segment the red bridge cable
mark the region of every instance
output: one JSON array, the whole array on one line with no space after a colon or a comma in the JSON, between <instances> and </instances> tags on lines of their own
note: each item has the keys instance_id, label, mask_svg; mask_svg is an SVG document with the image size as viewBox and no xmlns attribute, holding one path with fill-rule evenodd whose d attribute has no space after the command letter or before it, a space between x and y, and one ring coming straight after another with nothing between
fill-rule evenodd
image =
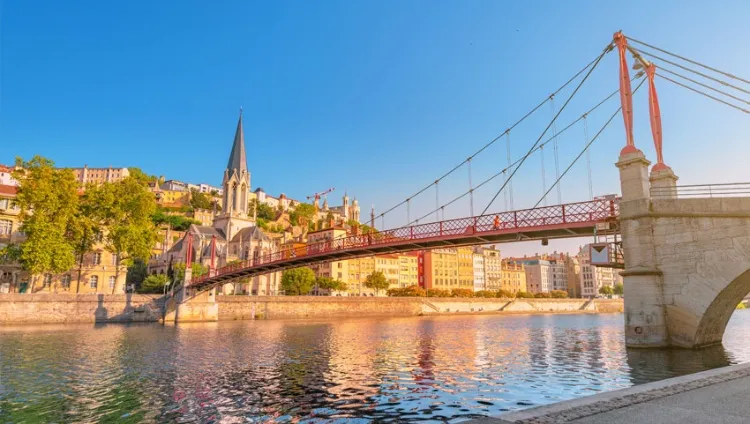
<instances>
[{"instance_id":1,"label":"red bridge cable","mask_svg":"<svg viewBox=\"0 0 750 424\"><path fill-rule=\"evenodd\" d=\"M569 124L556 134L561 135L577 123L585 118L589 114L598 108L618 93L620 89L616 89L601 101L578 118ZM431 214L443 210L443 214L442 219L445 220L444 212L444 208L454 203L470 193L467 191L453 199L449 202L438 207L434 210L414 220L406 225L410 225L425 218ZM507 167L489 177L473 188L475 191L499 176L504 174L521 161L521 157L512 163L510 161ZM533 151L535 152L551 142L552 142L552 138L550 137ZM509 182L507 186L512 187L512 182ZM512 197L511 199L511 210L512 208Z\"/></svg>"},{"instance_id":2,"label":"red bridge cable","mask_svg":"<svg viewBox=\"0 0 750 424\"><path fill-rule=\"evenodd\" d=\"M478 155L492 145L506 134L519 125L540 108L550 99L548 97L528 112L521 118L499 135L486 144L469 157L472 158ZM436 180L436 181L426 186L409 197L409 198L413 198L421 194L439 181L450 175L466 163L467 161L465 160L455 166ZM599 60L599 57L597 57L580 70L556 90L552 95L558 94L561 91L591 66ZM385 211L380 214L381 217L386 214L403 205L406 201L404 200Z\"/></svg>"},{"instance_id":3,"label":"red bridge cable","mask_svg":"<svg viewBox=\"0 0 750 424\"><path fill-rule=\"evenodd\" d=\"M664 79L677 85L714 100L724 104L747 114L750 114L750 110L745 109L741 107L735 105L704 92L684 84L663 75L657 73L656 75L663 79Z\"/></svg>"},{"instance_id":4,"label":"red bridge cable","mask_svg":"<svg viewBox=\"0 0 750 424\"><path fill-rule=\"evenodd\" d=\"M585 146L581 152L576 156L570 164L541 198L536 203L531 209L537 208L546 196L561 180L590 147L598 138L615 117L620 113L622 106L620 106L610 117L590 141ZM633 91L634 95L646 80L644 78Z\"/></svg>"},{"instance_id":5,"label":"red bridge cable","mask_svg":"<svg viewBox=\"0 0 750 424\"><path fill-rule=\"evenodd\" d=\"M727 82L714 77L708 75L696 70L687 67L651 53L640 49L632 48L638 53L661 61L680 68L689 72L699 75L703 77L711 80L728 87L733 88L737 90L745 93L750 95L750 91L734 85Z\"/></svg>"},{"instance_id":6,"label":"red bridge cable","mask_svg":"<svg viewBox=\"0 0 750 424\"><path fill-rule=\"evenodd\" d=\"M668 51L644 42L640 41L628 36L626 36L627 39L633 42L656 50L674 57L678 58L682 60L726 76L728 77L745 83L750 84L750 81L732 74L712 67Z\"/></svg>"},{"instance_id":7,"label":"red bridge cable","mask_svg":"<svg viewBox=\"0 0 750 424\"><path fill-rule=\"evenodd\" d=\"M560 109L540 135L535 143L521 159L520 163L512 171L508 179L511 180L515 174L520 168L529 156L539 144L542 139L549 129L566 107L600 62L603 57L613 48L613 44L609 43L595 61L581 81L564 103ZM496 199L499 194L505 187L508 183L504 183L496 193L481 214L484 215Z\"/></svg>"}]
</instances>

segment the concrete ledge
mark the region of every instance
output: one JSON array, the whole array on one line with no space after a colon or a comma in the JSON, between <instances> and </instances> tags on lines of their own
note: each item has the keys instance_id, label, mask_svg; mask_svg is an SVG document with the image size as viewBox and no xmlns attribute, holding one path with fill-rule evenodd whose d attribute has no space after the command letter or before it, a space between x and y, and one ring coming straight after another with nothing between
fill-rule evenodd
<instances>
[{"instance_id":1,"label":"concrete ledge","mask_svg":"<svg viewBox=\"0 0 750 424\"><path fill-rule=\"evenodd\" d=\"M736 379L750 376L750 363L714 369L697 373L598 394L581 398L504 414L498 417L491 417L467 421L471 423L529 423L538 424L563 423L645 402Z\"/></svg>"}]
</instances>

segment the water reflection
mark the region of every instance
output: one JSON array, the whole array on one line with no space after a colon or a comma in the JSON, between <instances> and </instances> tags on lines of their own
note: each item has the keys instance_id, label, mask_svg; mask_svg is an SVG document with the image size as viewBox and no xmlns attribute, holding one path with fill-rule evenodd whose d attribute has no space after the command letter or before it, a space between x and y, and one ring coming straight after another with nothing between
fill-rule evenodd
<instances>
[{"instance_id":1,"label":"water reflection","mask_svg":"<svg viewBox=\"0 0 750 424\"><path fill-rule=\"evenodd\" d=\"M323 420L347 422L392 421L452 421L563 400L750 360L750 342L741 336L750 324L750 311L738 311L728 326L724 345L698 351L678 350L636 350L624 349L622 315L461 316L428 318L358 319L321 322L277 321L210 323L174 326L134 325L15 327L0 328L0 422L247 422L317 422Z\"/></svg>"}]
</instances>

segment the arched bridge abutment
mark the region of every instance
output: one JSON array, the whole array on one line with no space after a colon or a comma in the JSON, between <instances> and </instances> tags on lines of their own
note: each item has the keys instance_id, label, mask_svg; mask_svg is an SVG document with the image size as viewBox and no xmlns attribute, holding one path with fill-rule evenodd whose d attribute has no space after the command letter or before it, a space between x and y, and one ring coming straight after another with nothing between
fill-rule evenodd
<instances>
[{"instance_id":1,"label":"arched bridge abutment","mask_svg":"<svg viewBox=\"0 0 750 424\"><path fill-rule=\"evenodd\" d=\"M707 346L721 343L725 328L738 303L750 292L750 197L679 198L676 184L677 178L669 167L647 173L649 164L641 151L622 154L617 164L620 171L623 199L620 205L620 222L625 260L624 280L625 294L625 329L627 345L633 347L658 347L671 346L691 348Z\"/></svg>"}]
</instances>

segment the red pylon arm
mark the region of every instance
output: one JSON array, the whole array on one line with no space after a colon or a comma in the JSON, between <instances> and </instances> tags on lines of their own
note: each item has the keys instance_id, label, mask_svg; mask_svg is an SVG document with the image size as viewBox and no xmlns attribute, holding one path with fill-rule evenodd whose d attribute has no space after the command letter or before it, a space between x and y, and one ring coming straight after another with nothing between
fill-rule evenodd
<instances>
[{"instance_id":1,"label":"red pylon arm","mask_svg":"<svg viewBox=\"0 0 750 424\"><path fill-rule=\"evenodd\" d=\"M630 81L630 76L626 58L627 40L620 30L614 36L614 41L618 49L619 55L619 66L620 90L622 110L626 133L626 146L621 152L621 154L636 152L637 150L634 145L633 132L632 91Z\"/></svg>"},{"instance_id":2,"label":"red pylon arm","mask_svg":"<svg viewBox=\"0 0 750 424\"><path fill-rule=\"evenodd\" d=\"M653 63L649 63L646 67L646 72L648 80L649 104L650 120L652 133L657 157L657 162L651 170L654 171L668 168L664 163L662 149L662 128L659 103L654 81L656 68Z\"/></svg>"}]
</instances>

